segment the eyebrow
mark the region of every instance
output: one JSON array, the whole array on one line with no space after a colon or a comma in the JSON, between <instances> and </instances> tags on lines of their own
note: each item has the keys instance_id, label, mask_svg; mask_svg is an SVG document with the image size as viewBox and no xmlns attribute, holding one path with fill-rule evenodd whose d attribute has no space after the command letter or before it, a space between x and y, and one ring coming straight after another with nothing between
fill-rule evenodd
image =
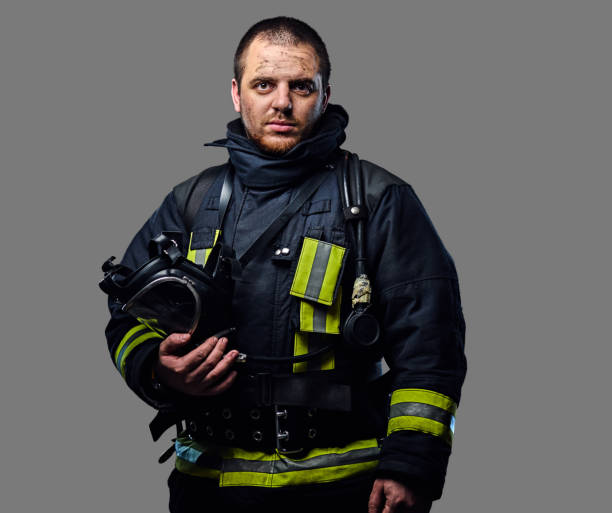
<instances>
[{"instance_id":1,"label":"eyebrow","mask_svg":"<svg viewBox=\"0 0 612 513\"><path fill-rule=\"evenodd\" d=\"M300 83L309 85L316 91L316 82L309 78L299 78L289 81L290 87ZM258 76L249 81L249 86L253 86L260 82L268 82L275 83L278 81L274 78L265 76Z\"/></svg>"}]
</instances>

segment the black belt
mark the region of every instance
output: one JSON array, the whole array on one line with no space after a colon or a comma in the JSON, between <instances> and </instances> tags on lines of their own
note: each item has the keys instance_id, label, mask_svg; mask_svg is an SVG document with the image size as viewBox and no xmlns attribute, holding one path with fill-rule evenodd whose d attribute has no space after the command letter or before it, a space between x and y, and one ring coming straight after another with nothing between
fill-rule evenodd
<instances>
[{"instance_id":1,"label":"black belt","mask_svg":"<svg viewBox=\"0 0 612 513\"><path fill-rule=\"evenodd\" d=\"M201 415L187 417L186 421L185 434L199 442L240 447L249 450L268 452L276 450L284 454L292 454L301 453L315 447L343 446L355 440L376 437L377 433L365 428L365 424L353 414L290 406L277 405L272 407L233 408L229 406L207 409Z\"/></svg>"},{"instance_id":2,"label":"black belt","mask_svg":"<svg viewBox=\"0 0 612 513\"><path fill-rule=\"evenodd\" d=\"M289 375L260 374L240 375L228 393L212 398L199 399L177 398L177 408L173 411L159 412L149 426L154 440L158 440L167 429L186 418L199 419L206 412L225 405L234 405L240 409L267 408L278 406L344 412L351 412L351 389L350 385L331 381L327 374Z\"/></svg>"}]
</instances>

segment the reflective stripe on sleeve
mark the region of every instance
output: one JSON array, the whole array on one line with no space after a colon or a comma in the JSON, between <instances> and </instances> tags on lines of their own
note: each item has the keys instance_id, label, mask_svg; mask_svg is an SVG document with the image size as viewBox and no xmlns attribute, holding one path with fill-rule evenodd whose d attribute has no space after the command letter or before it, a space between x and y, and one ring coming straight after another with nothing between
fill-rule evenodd
<instances>
[{"instance_id":1,"label":"reflective stripe on sleeve","mask_svg":"<svg viewBox=\"0 0 612 513\"><path fill-rule=\"evenodd\" d=\"M423 389L401 389L393 392L391 399L391 404L387 435L397 431L408 430L418 431L440 437L452 446L455 419L454 417L457 407L456 403L449 397L434 391Z\"/></svg>"},{"instance_id":2,"label":"reflective stripe on sleeve","mask_svg":"<svg viewBox=\"0 0 612 513\"><path fill-rule=\"evenodd\" d=\"M140 323L144 325L152 331L158 333L164 337L168 335L166 331L159 327L159 323L158 319L151 318L147 319L141 317L137 317L137 319Z\"/></svg>"},{"instance_id":3,"label":"reflective stripe on sleeve","mask_svg":"<svg viewBox=\"0 0 612 513\"><path fill-rule=\"evenodd\" d=\"M329 306L332 305L338 281L344 262L346 254L346 248L308 237L305 237L290 292L292 295Z\"/></svg>"},{"instance_id":4,"label":"reflective stripe on sleeve","mask_svg":"<svg viewBox=\"0 0 612 513\"><path fill-rule=\"evenodd\" d=\"M310 450L304 458L294 459L276 452L266 453L226 447L206 447L194 441L180 439L177 443L177 469L186 473L206 477L219 477L219 486L252 486L273 488L334 481L342 479L372 470L377 466L380 450L376 439L360 440L343 447L321 448Z\"/></svg>"},{"instance_id":5,"label":"reflective stripe on sleeve","mask_svg":"<svg viewBox=\"0 0 612 513\"><path fill-rule=\"evenodd\" d=\"M130 353L137 347L148 340L155 338L159 339L164 338L159 334L150 330L144 325L140 324L127 332L119 344L115 352L115 365L125 379L125 368L127 359Z\"/></svg>"}]
</instances>

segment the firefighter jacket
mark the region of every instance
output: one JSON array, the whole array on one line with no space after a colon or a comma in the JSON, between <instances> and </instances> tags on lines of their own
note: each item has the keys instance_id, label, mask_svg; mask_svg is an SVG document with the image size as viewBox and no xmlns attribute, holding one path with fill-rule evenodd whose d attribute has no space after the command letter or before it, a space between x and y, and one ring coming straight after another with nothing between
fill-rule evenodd
<instances>
[{"instance_id":1,"label":"firefighter jacket","mask_svg":"<svg viewBox=\"0 0 612 513\"><path fill-rule=\"evenodd\" d=\"M212 144L228 148L233 171L233 194L223 226L218 226L218 207L224 173L210 186L189 233L172 191L130 243L122 262L134 270L148 259L148 241L162 231L174 239L190 261L203 264L215 242L222 241L240 255L291 199L298 181L316 170L327 176L303 207L288 222L265 251L254 256L235 283L230 314L237 331L230 341L232 347L249 354L276 356L299 355L332 346L314 360L271 367L263 362L244 372L238 367L240 377L226 394L203 402L188 436L178 437L176 466L179 471L218 480L220 486L280 487L330 482L369 472L400 480L420 494L436 500L441 494L454 433L455 414L466 369L464 353L464 325L455 267L411 185L368 161L361 160L367 208L366 251L374 307L382 332L381 352L390 369L383 379L376 379L378 366L371 357L354 351L342 338L343 323L350 311L354 269L355 242L343 216L337 167L344 156L339 149L348 117L342 107L329 105L319 132L280 158L266 157L246 138L239 119L228 124L228 138ZM111 318L106 331L111 358L129 387L142 399L157 409L172 409L177 395L155 389L150 374L162 336L126 314L110 301ZM311 378L321 384L309 393L313 403L289 407L255 399L241 389L245 381L280 375L276 387L291 391ZM287 421L286 430L303 450L294 454L282 453L267 444L272 419ZM351 412L334 410L327 387L350 387Z\"/></svg>"}]
</instances>

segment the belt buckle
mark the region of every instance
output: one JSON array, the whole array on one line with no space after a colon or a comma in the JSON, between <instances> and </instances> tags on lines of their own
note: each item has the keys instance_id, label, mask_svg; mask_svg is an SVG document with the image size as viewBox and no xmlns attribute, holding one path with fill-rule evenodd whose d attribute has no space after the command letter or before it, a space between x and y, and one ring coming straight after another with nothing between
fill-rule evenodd
<instances>
[{"instance_id":1,"label":"belt buckle","mask_svg":"<svg viewBox=\"0 0 612 513\"><path fill-rule=\"evenodd\" d=\"M288 415L287 409L278 405L274 405L275 426L276 436L276 448L279 453L285 455L301 453L304 449L303 447L297 448L290 448L288 444L290 441L290 433L287 428L287 426L282 424L287 421Z\"/></svg>"}]
</instances>

